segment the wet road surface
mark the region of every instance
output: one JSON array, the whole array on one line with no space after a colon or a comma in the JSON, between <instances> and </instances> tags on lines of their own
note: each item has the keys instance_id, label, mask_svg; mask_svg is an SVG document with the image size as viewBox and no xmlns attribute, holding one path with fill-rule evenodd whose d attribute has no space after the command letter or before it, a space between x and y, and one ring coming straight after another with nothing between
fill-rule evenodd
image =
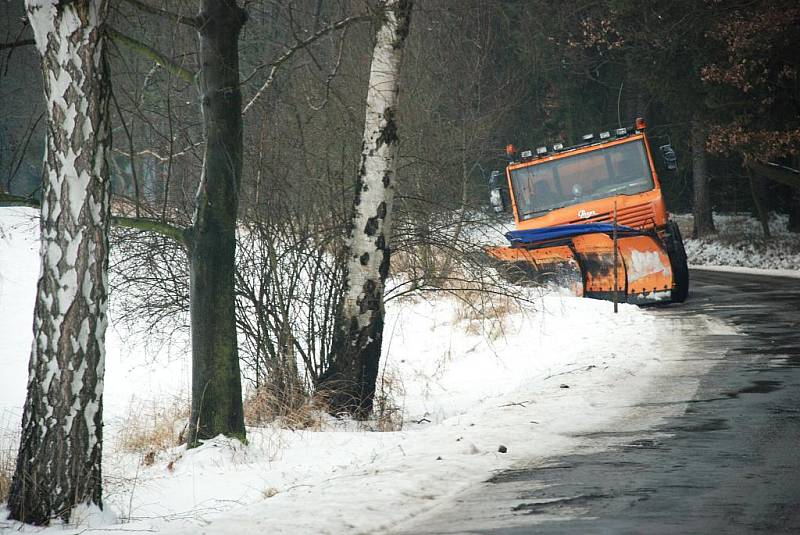
<instances>
[{"instance_id":1,"label":"wet road surface","mask_svg":"<svg viewBox=\"0 0 800 535\"><path fill-rule=\"evenodd\" d=\"M715 364L702 374L695 397L679 402L685 409L653 428L631 431L603 431L583 437L606 445L589 453L558 456L532 466L500 472L479 489L462 495L457 502L410 529L418 533L644 533L800 533L800 279L794 279L692 270L692 291L686 303L655 310L655 314L681 317L682 322L702 313L735 326L740 335L704 334L691 341L691 354L686 358L711 360Z\"/></svg>"}]
</instances>

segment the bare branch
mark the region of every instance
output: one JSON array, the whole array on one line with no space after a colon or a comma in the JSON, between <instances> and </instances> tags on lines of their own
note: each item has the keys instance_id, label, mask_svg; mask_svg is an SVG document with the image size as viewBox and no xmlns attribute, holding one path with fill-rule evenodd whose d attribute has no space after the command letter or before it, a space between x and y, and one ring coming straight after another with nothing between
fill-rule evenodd
<instances>
[{"instance_id":1,"label":"bare branch","mask_svg":"<svg viewBox=\"0 0 800 535\"><path fill-rule=\"evenodd\" d=\"M330 33L348 26L355 23L370 20L370 16L362 15L345 18L320 30L309 37L300 41L293 46L289 48L279 57L270 63L259 66L241 83L247 83L257 72L266 67L271 67L266 80L253 97L243 108L242 114L246 113L261 96L272 84L278 69L281 65L287 62L295 53Z\"/></svg>"},{"instance_id":2,"label":"bare branch","mask_svg":"<svg viewBox=\"0 0 800 535\"><path fill-rule=\"evenodd\" d=\"M24 161L24 156L29 146L38 125L44 116L46 112L41 111L35 121L27 127L24 137L24 143L20 146L16 147L12 154L11 161L15 163L6 181L5 188L6 191L11 191L11 186Z\"/></svg>"},{"instance_id":3,"label":"bare branch","mask_svg":"<svg viewBox=\"0 0 800 535\"><path fill-rule=\"evenodd\" d=\"M197 28L201 26L201 21L199 17L193 16L187 16L152 6L138 0L123 0L138 9L145 12L167 18L179 23L188 25Z\"/></svg>"},{"instance_id":4,"label":"bare branch","mask_svg":"<svg viewBox=\"0 0 800 535\"><path fill-rule=\"evenodd\" d=\"M321 103L317 107L312 103L310 97L306 96L306 100L310 108L315 111L321 111L328 103L331 91L332 82L336 76L342 63L344 48L344 40L348 28L345 27L339 47L335 64L326 79L325 86L325 96Z\"/></svg>"},{"instance_id":5,"label":"bare branch","mask_svg":"<svg viewBox=\"0 0 800 535\"><path fill-rule=\"evenodd\" d=\"M116 97L116 95L112 87L111 96L116 108L116 109L129 143L130 151L129 159L131 167L131 175L134 183L135 199L135 208L136 218L140 217L140 189L136 167L136 162L134 158L134 144L132 134L128 127Z\"/></svg>"},{"instance_id":6,"label":"bare branch","mask_svg":"<svg viewBox=\"0 0 800 535\"><path fill-rule=\"evenodd\" d=\"M191 83L194 82L196 73L179 65L163 54L150 46L109 27L106 30L109 36L116 42L124 45L136 52L148 58L187 82Z\"/></svg>"},{"instance_id":7,"label":"bare branch","mask_svg":"<svg viewBox=\"0 0 800 535\"><path fill-rule=\"evenodd\" d=\"M0 43L0 50L15 48L25 46L35 45L35 39L25 39L23 40L18 40L14 42L8 43Z\"/></svg>"},{"instance_id":8,"label":"bare branch","mask_svg":"<svg viewBox=\"0 0 800 535\"><path fill-rule=\"evenodd\" d=\"M116 227L128 228L151 232L170 238L187 247L190 243L191 229L179 227L162 221L142 218L134 218L118 216L112 216L111 223Z\"/></svg>"},{"instance_id":9,"label":"bare branch","mask_svg":"<svg viewBox=\"0 0 800 535\"><path fill-rule=\"evenodd\" d=\"M170 238L187 247L190 243L191 229L179 227L162 221L142 218L116 216L112 216L111 220L111 224L116 227L128 228L152 232ZM34 208L41 208L41 204L39 200L32 197L24 197L0 192L0 204L15 206L26 206Z\"/></svg>"},{"instance_id":10,"label":"bare branch","mask_svg":"<svg viewBox=\"0 0 800 535\"><path fill-rule=\"evenodd\" d=\"M172 158L176 158L190 154L192 150L202 145L203 141L194 143L187 147L170 155L163 155L150 149L144 149L135 153L134 156L149 156L157 160L162 163L168 162ZM113 151L129 158L131 154L120 149L115 148Z\"/></svg>"},{"instance_id":11,"label":"bare branch","mask_svg":"<svg viewBox=\"0 0 800 535\"><path fill-rule=\"evenodd\" d=\"M3 204L15 206L26 206L34 208L40 208L41 204L40 201L32 197L24 197L0 192L0 204Z\"/></svg>"},{"instance_id":12,"label":"bare branch","mask_svg":"<svg viewBox=\"0 0 800 535\"><path fill-rule=\"evenodd\" d=\"M765 162L758 160L747 160L745 165L755 173L776 182L800 189L800 172L790 167L783 166L772 162Z\"/></svg>"}]
</instances>

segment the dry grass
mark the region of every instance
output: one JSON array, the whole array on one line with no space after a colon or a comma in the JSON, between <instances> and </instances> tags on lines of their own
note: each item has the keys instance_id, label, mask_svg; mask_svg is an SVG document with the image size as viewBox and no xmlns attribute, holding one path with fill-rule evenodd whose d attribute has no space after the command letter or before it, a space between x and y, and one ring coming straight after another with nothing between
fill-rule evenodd
<instances>
[{"instance_id":1,"label":"dry grass","mask_svg":"<svg viewBox=\"0 0 800 535\"><path fill-rule=\"evenodd\" d=\"M402 430L404 421L404 412L401 401L405 396L405 388L399 375L395 372L384 369L382 374L379 379L373 404L373 412L374 430L381 432L392 432Z\"/></svg>"},{"instance_id":2,"label":"dry grass","mask_svg":"<svg viewBox=\"0 0 800 535\"><path fill-rule=\"evenodd\" d=\"M117 438L117 446L124 452L141 454L143 458L143 463L147 466L153 464L158 453L162 452L185 443L185 429L190 416L190 405L189 400L182 398L173 398L167 401L157 402L139 403L131 406L121 426Z\"/></svg>"},{"instance_id":3,"label":"dry grass","mask_svg":"<svg viewBox=\"0 0 800 535\"><path fill-rule=\"evenodd\" d=\"M439 250L428 247L416 247L409 250L400 250L392 252L392 273L395 277L400 276L408 278L410 280L416 280L425 277L429 278L437 276L446 277L451 273L443 273L442 270L445 266L446 262L446 255Z\"/></svg>"},{"instance_id":4,"label":"dry grass","mask_svg":"<svg viewBox=\"0 0 800 535\"><path fill-rule=\"evenodd\" d=\"M9 411L0 413L0 503L4 503L7 499L15 466L17 450L19 445L19 431L20 419L18 415Z\"/></svg>"},{"instance_id":5,"label":"dry grass","mask_svg":"<svg viewBox=\"0 0 800 535\"><path fill-rule=\"evenodd\" d=\"M440 289L444 290L455 287L466 281L474 279L474 274L467 273L464 262L466 253L457 251L447 250L440 247L425 245L421 245L408 250L401 250L392 253L392 276L410 282L404 289L419 288Z\"/></svg>"},{"instance_id":6,"label":"dry grass","mask_svg":"<svg viewBox=\"0 0 800 535\"><path fill-rule=\"evenodd\" d=\"M10 488L14 465L13 460L13 455L9 455L8 451L0 451L0 504L7 500Z\"/></svg>"},{"instance_id":7,"label":"dry grass","mask_svg":"<svg viewBox=\"0 0 800 535\"><path fill-rule=\"evenodd\" d=\"M324 431L344 425L347 429L351 424L366 430L384 432L401 430L403 426L403 409L398 401L404 397L405 393L402 383L393 372L384 371L379 377L373 404L373 411L371 417L363 421L356 421L346 418L342 420L332 417L327 399L334 393L329 392L310 395L304 391L299 391L289 395L278 393L276 389L263 386L256 390L252 390L245 396L244 407L245 424L251 427L262 427L271 426L296 430Z\"/></svg>"},{"instance_id":8,"label":"dry grass","mask_svg":"<svg viewBox=\"0 0 800 535\"><path fill-rule=\"evenodd\" d=\"M510 315L522 312L523 307L519 300L509 295L487 293L480 290L467 288L450 291L452 296L458 303L455 312L454 321L466 323L466 333L474 335L483 335L491 340L495 340L504 334L505 321Z\"/></svg>"},{"instance_id":9,"label":"dry grass","mask_svg":"<svg viewBox=\"0 0 800 535\"><path fill-rule=\"evenodd\" d=\"M295 392L283 393L274 388L263 386L257 389L252 390L246 395L244 403L244 416L246 425L253 427L263 427L271 424L292 429L322 430L327 419L324 401L316 397L312 397L299 389L291 389Z\"/></svg>"},{"instance_id":10,"label":"dry grass","mask_svg":"<svg viewBox=\"0 0 800 535\"><path fill-rule=\"evenodd\" d=\"M507 295L488 294L478 289L455 290L450 293L459 303L456 312L456 320L461 321L488 320L504 320L508 315L521 312L523 308L519 301L513 296Z\"/></svg>"},{"instance_id":11,"label":"dry grass","mask_svg":"<svg viewBox=\"0 0 800 535\"><path fill-rule=\"evenodd\" d=\"M520 297L519 287L499 279L494 271L477 263L463 264L464 258L450 256L440 248L418 248L411 252L403 251L392 255L392 271L395 276L399 274L409 280L423 279L419 284L433 286L428 288L445 293L458 301L454 321L466 323L465 329L468 334L481 335L493 340L503 335L506 317L524 310L526 298ZM421 249L425 249L425 255L421 254Z\"/></svg>"}]
</instances>

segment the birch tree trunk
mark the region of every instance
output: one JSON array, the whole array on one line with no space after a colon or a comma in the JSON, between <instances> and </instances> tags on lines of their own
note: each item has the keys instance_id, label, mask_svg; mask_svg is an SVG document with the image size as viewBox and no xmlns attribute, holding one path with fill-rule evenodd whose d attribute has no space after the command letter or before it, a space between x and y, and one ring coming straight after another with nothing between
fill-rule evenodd
<instances>
[{"instance_id":1,"label":"birch tree trunk","mask_svg":"<svg viewBox=\"0 0 800 535\"><path fill-rule=\"evenodd\" d=\"M694 194L693 212L694 218L693 237L701 237L716 232L714 225L710 199L709 182L707 170L706 141L707 135L705 127L700 120L696 119L692 121L691 137L692 167Z\"/></svg>"},{"instance_id":2,"label":"birch tree trunk","mask_svg":"<svg viewBox=\"0 0 800 535\"><path fill-rule=\"evenodd\" d=\"M413 0L384 0L381 4L381 24L377 33L371 66L366 106L366 116L360 169L357 176L353 215L349 237L344 294L340 307L328 369L320 380L319 389L326 394L331 410L335 412L345 411L362 418L371 413L376 384L381 350L384 321L383 291L390 264L390 248L391 220L398 141L396 118L399 88L399 69L406 37L409 29Z\"/></svg>"},{"instance_id":3,"label":"birch tree trunk","mask_svg":"<svg viewBox=\"0 0 800 535\"><path fill-rule=\"evenodd\" d=\"M200 86L205 135L205 153L190 243L190 265L192 353L192 412L188 439L191 446L197 445L198 441L222 434L245 440L240 373L235 320L235 257L237 212L242 169L242 97L240 88L238 36L246 18L246 13L238 7L235 0L202 0L200 16Z\"/></svg>"},{"instance_id":4,"label":"birch tree trunk","mask_svg":"<svg viewBox=\"0 0 800 535\"><path fill-rule=\"evenodd\" d=\"M102 506L101 490L102 407L107 294L109 187L106 153L110 144L108 113L109 92L104 41L100 28L107 10L106 0L27 0L27 12L42 59L47 112L47 143L41 215L41 268L34 313L34 340L30 360L27 396L24 408L20 446L8 502L10 518L44 526L56 518L68 521L77 505Z\"/></svg>"}]
</instances>

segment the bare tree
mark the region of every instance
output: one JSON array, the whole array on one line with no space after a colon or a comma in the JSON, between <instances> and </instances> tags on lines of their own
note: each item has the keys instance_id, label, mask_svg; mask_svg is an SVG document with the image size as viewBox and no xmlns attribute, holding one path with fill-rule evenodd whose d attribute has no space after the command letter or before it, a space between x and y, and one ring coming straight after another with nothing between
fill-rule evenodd
<instances>
[{"instance_id":1,"label":"bare tree","mask_svg":"<svg viewBox=\"0 0 800 535\"><path fill-rule=\"evenodd\" d=\"M768 240L771 239L771 233L769 225L769 184L766 178L757 174L748 167L747 172L753 202L755 209L756 215L762 228L764 239Z\"/></svg>"},{"instance_id":2,"label":"bare tree","mask_svg":"<svg viewBox=\"0 0 800 535\"><path fill-rule=\"evenodd\" d=\"M102 25L107 7L105 0L61 1L28 0L27 11L42 59L47 113L47 148L41 222L41 274L38 284L34 316L34 340L20 446L8 504L11 518L43 526L56 517L68 521L75 507L82 504L102 506L101 483L102 409L107 292L109 193L106 155L110 141L108 114L109 90Z\"/></svg>"},{"instance_id":3,"label":"bare tree","mask_svg":"<svg viewBox=\"0 0 800 535\"><path fill-rule=\"evenodd\" d=\"M715 232L711 203L706 149L707 133L706 128L701 119L695 118L692 122L691 134L692 170L694 189L694 197L693 208L694 218L693 237L702 237Z\"/></svg>"},{"instance_id":4,"label":"bare tree","mask_svg":"<svg viewBox=\"0 0 800 535\"><path fill-rule=\"evenodd\" d=\"M192 329L192 412L188 443L212 437L220 433L245 438L238 350L236 334L234 285L237 211L242 168L242 99L239 78L238 36L247 16L234 0L203 0L201 4L200 57L202 68L200 80L205 136L204 165L196 200L196 209L189 243Z\"/></svg>"},{"instance_id":5,"label":"bare tree","mask_svg":"<svg viewBox=\"0 0 800 535\"><path fill-rule=\"evenodd\" d=\"M404 135L399 157L397 195L392 218L392 275L402 273L404 279L418 286L446 284L451 270L464 262L460 245L466 228L480 216L480 208L487 200L486 180L507 140L498 132L516 117L518 104L522 95L516 80L518 68L504 65L502 47L509 29L499 22L500 6L478 1L466 1L457 3L429 2L414 15L416 24L426 31L415 31L410 35L404 58L404 103L401 115ZM458 79L458 84L444 85L441 80ZM398 253L403 259L398 265Z\"/></svg>"},{"instance_id":6,"label":"bare tree","mask_svg":"<svg viewBox=\"0 0 800 535\"><path fill-rule=\"evenodd\" d=\"M390 265L391 214L392 210L398 141L396 117L398 102L400 65L405 41L408 34L413 1L409 0L385 0L380 7L380 23L373 52L366 103L366 112L360 169L357 176L355 197L344 279L345 287L334 337L330 366L321 380L320 388L326 392L332 412L346 411L361 417L371 413L380 359L384 322L383 292Z\"/></svg>"},{"instance_id":7,"label":"bare tree","mask_svg":"<svg viewBox=\"0 0 800 535\"><path fill-rule=\"evenodd\" d=\"M202 110L204 147L202 172L195 200L195 212L190 226L179 228L165 222L139 218L117 218L118 222L125 226L158 232L178 241L187 247L190 270L190 308L192 343L192 409L188 437L191 446L220 434L245 439L241 382L235 320L235 236L242 167L242 100L239 76L239 34L247 16L234 0L201 0L197 17L182 16L153 8L147 4L131 1L136 7L196 28L200 39L199 58L199 99ZM193 74L147 46L119 32L113 32L114 39L161 62L185 78L194 79Z\"/></svg>"},{"instance_id":8,"label":"bare tree","mask_svg":"<svg viewBox=\"0 0 800 535\"><path fill-rule=\"evenodd\" d=\"M148 14L196 28L200 38L198 73L203 130L202 169L192 222L180 221L169 211L169 170L164 181L161 210L153 211L141 205L138 195L134 204L138 217L115 218L116 223L141 230L157 232L186 246L190 266L190 285L189 298L192 340L192 413L188 437L190 446L219 433L244 439L240 365L235 316L236 235L244 153L242 118L246 112L259 104L271 87L280 68L300 51L328 35L363 19L358 16L345 18L324 27L307 37L296 40L272 61L259 63L243 83L239 76L239 33L246 19L245 13L234 0L201 0L199 16L187 16L158 9L137 0L125 1ZM114 31L112 35L115 41L154 61L182 80L193 80L196 74L167 55L130 36ZM241 87L260 73L264 73L265 79L244 107L242 99ZM244 334L254 334L264 341L271 335L263 330L272 327L263 322ZM173 162L173 147L169 146L165 161ZM180 306L183 302L178 295L173 303ZM132 158L137 152L131 148L128 155ZM287 327L281 324L279 332L284 333ZM160 212L154 219L147 214Z\"/></svg>"}]
</instances>

